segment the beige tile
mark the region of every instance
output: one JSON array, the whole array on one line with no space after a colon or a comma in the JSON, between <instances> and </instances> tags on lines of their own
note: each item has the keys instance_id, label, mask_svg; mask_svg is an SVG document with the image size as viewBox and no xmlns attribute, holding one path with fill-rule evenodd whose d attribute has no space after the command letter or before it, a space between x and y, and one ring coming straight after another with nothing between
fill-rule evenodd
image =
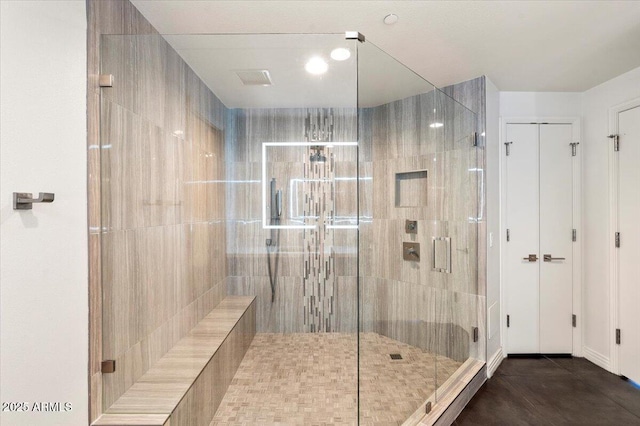
<instances>
[{"instance_id":1,"label":"beige tile","mask_svg":"<svg viewBox=\"0 0 640 426\"><path fill-rule=\"evenodd\" d=\"M174 224L178 221L179 207L177 164L176 156L179 139L123 108L107 100L103 100L102 105L101 149L102 185L102 226L107 230L116 230Z\"/></svg>"},{"instance_id":2,"label":"beige tile","mask_svg":"<svg viewBox=\"0 0 640 426\"><path fill-rule=\"evenodd\" d=\"M89 380L90 382L89 396L90 410L90 421L92 422L96 420L100 415L103 412L102 407L102 389L103 385L102 380L102 373L98 372L91 375Z\"/></svg>"},{"instance_id":3,"label":"beige tile","mask_svg":"<svg viewBox=\"0 0 640 426\"><path fill-rule=\"evenodd\" d=\"M226 287L224 282L213 287L151 333L135 344L129 347L125 353L115 358L117 364L123 368L117 368L115 373L103 376L103 406L108 408L116 400L154 365L170 350L175 347L176 343L191 330L226 296Z\"/></svg>"},{"instance_id":4,"label":"beige tile","mask_svg":"<svg viewBox=\"0 0 640 426\"><path fill-rule=\"evenodd\" d=\"M121 426L125 425L130 426L168 426L168 415L164 414L104 414L99 419L92 423L93 426Z\"/></svg>"},{"instance_id":5,"label":"beige tile","mask_svg":"<svg viewBox=\"0 0 640 426\"><path fill-rule=\"evenodd\" d=\"M229 387L210 425L269 424L355 424L357 417L357 398L356 363L357 343L355 334L331 333L307 333L303 334L257 334ZM365 333L360 335L361 353L360 358L361 424L400 424L436 390L436 360L433 354L373 333ZM456 368L461 364L439 357L441 368ZM391 360L390 353L401 353L403 360Z\"/></svg>"},{"instance_id":6,"label":"beige tile","mask_svg":"<svg viewBox=\"0 0 640 426\"><path fill-rule=\"evenodd\" d=\"M102 359L102 335L103 331L102 316L102 292L101 243L101 234L89 234L89 319L89 332L92 337L89 342L89 358L90 362L89 369L89 374L92 376L100 371L100 363Z\"/></svg>"},{"instance_id":7,"label":"beige tile","mask_svg":"<svg viewBox=\"0 0 640 426\"><path fill-rule=\"evenodd\" d=\"M171 416L172 424L177 425L208 424L211 420L226 392L242 359L248 348L255 332L255 317L251 315L252 309L240 321L229 335L219 350L203 370L194 385L185 396Z\"/></svg>"},{"instance_id":8,"label":"beige tile","mask_svg":"<svg viewBox=\"0 0 640 426\"><path fill-rule=\"evenodd\" d=\"M113 403L106 412L110 414L169 414L174 411L185 395L192 394L192 398L197 404L206 392L206 383L212 383L211 373L207 373L210 365L222 365L217 369L216 378L222 373L232 376L250 341L245 335L252 336L255 332L255 317L252 312L254 308L252 297L227 297L191 330L188 336L178 342L157 362L128 388L126 392ZM176 424L181 424L179 419L175 419ZM210 382L200 382L201 378ZM185 403L190 404L188 397ZM124 371L129 368L125 364Z\"/></svg>"}]
</instances>

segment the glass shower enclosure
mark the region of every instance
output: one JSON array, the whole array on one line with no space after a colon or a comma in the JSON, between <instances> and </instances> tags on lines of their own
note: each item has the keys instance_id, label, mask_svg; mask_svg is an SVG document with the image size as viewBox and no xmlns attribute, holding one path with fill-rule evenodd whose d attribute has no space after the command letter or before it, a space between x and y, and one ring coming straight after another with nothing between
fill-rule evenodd
<instances>
[{"instance_id":1,"label":"glass shower enclosure","mask_svg":"<svg viewBox=\"0 0 640 426\"><path fill-rule=\"evenodd\" d=\"M478 285L478 223L481 219L482 170L478 163L477 116L356 33L339 34L177 35L102 36L101 74L113 74L118 84L101 92L100 198L101 202L102 336L103 359L119 360L130 372L103 379L102 404L105 409L221 300L230 295L256 296L256 334L211 423L285 424L414 424L450 391L467 363L486 360L478 329L484 322L483 296Z\"/></svg>"}]
</instances>

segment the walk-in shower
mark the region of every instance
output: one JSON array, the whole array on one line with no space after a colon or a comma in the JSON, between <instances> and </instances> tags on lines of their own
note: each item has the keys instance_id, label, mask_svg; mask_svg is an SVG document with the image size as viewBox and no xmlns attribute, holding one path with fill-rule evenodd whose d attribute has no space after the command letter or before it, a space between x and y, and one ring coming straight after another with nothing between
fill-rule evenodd
<instances>
[{"instance_id":1,"label":"walk-in shower","mask_svg":"<svg viewBox=\"0 0 640 426\"><path fill-rule=\"evenodd\" d=\"M111 35L101 38L101 73L114 75L115 86L100 93L101 140L100 159L101 191L102 357L124 368L102 378L102 409L106 411L165 353L220 302L233 295L255 296L255 336L213 412L212 424L413 424L431 410L438 411L484 363L484 289L479 283L478 240L482 192L476 115L355 33L341 34L183 35Z\"/></svg>"}]
</instances>

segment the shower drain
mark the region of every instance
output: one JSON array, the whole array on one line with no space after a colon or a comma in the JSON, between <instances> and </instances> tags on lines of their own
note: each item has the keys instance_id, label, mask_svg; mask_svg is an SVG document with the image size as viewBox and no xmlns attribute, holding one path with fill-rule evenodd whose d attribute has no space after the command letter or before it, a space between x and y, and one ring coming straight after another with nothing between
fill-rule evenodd
<instances>
[{"instance_id":1,"label":"shower drain","mask_svg":"<svg viewBox=\"0 0 640 426\"><path fill-rule=\"evenodd\" d=\"M403 359L401 355L402 354L394 353L392 354L390 354L391 359L394 360L398 360Z\"/></svg>"}]
</instances>

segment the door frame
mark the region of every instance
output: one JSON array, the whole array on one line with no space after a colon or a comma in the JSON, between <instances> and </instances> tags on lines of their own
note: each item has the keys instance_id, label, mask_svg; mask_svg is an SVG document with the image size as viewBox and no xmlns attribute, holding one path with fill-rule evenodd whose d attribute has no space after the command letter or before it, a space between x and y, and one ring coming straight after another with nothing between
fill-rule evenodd
<instances>
[{"instance_id":1,"label":"door frame","mask_svg":"<svg viewBox=\"0 0 640 426\"><path fill-rule=\"evenodd\" d=\"M620 288L619 277L619 263L618 252L615 246L615 240L614 236L618 229L619 199L619 154L614 150L610 139L609 138L610 148L608 149L609 177L609 234L611 237L609 243L609 292L610 324L611 324L609 337L610 347L609 371L620 376L619 347L615 340L615 330L620 327L619 320L619 292ZM640 98L637 98L615 105L609 108L609 135L618 134L618 115L622 112L636 107L640 107Z\"/></svg>"},{"instance_id":2,"label":"door frame","mask_svg":"<svg viewBox=\"0 0 640 426\"><path fill-rule=\"evenodd\" d=\"M573 299L573 311L577 318L577 324L573 329L572 356L583 357L583 336L584 330L582 264L584 234L582 220L582 165L583 161L582 148L578 145L577 154L573 160L573 221L577 234L577 240L573 246L573 279L572 283ZM507 244L506 239L506 157L504 147L506 140L506 130L508 124L572 124L572 141L581 143L581 117L517 116L517 117L500 117L500 154L499 158L500 176L500 237L503 244ZM500 322L503 356L507 357L507 339L506 320L508 283L505 278L506 255L507 251L506 247L500 252L500 297L502 309Z\"/></svg>"}]
</instances>

